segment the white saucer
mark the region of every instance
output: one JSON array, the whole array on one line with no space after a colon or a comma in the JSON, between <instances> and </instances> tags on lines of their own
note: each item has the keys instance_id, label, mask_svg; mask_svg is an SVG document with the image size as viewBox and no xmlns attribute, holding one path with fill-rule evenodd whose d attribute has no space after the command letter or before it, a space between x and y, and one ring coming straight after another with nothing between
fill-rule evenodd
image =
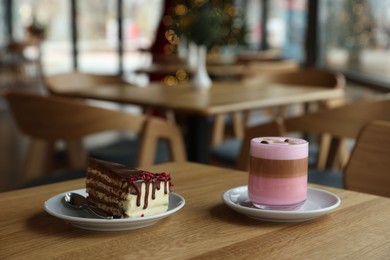
<instances>
[{"instance_id":1,"label":"white saucer","mask_svg":"<svg viewBox=\"0 0 390 260\"><path fill-rule=\"evenodd\" d=\"M54 216L64 220L77 227L90 230L105 231L118 231L138 229L152 225L164 218L181 209L185 204L184 198L175 193L170 193L169 200L169 206L166 212L150 216L139 218L113 219L104 219L92 218L89 214L82 210L78 210L72 209L65 205L63 199L66 192L53 197L47 200L44 205L45 211ZM80 189L72 191L80 194L84 196L87 196L85 189Z\"/></svg>"},{"instance_id":2,"label":"white saucer","mask_svg":"<svg viewBox=\"0 0 390 260\"><path fill-rule=\"evenodd\" d=\"M223 193L222 199L226 205L232 209L249 217L256 219L277 222L296 222L305 221L317 218L325 214L330 212L339 206L341 202L340 198L336 195L327 191L309 187L308 190L307 201L302 205L300 209L291 211L271 210L265 210L254 207L248 197L247 190L247 186L241 186L229 190Z\"/></svg>"}]
</instances>

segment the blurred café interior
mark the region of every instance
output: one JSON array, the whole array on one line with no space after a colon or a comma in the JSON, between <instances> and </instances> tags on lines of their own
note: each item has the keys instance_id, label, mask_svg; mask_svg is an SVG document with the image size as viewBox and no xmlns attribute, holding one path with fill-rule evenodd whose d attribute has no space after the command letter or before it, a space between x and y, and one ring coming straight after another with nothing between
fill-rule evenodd
<instances>
[{"instance_id":1,"label":"blurred caf\u00e9 interior","mask_svg":"<svg viewBox=\"0 0 390 260\"><path fill-rule=\"evenodd\" d=\"M337 139L330 136L333 126L340 128L360 127L373 120L390 120L389 92L390 88L390 2L385 0L197 0L114 0L110 1L100 0L79 1L75 0L0 0L0 192L20 188L45 178L57 177L70 171L80 177L80 170L69 166L70 156L64 142L54 142L53 134L49 139L54 148L49 155L43 155L46 166L38 169L38 152L32 150L33 139L49 134L52 124L68 133L74 131L66 126L67 117L77 118L78 112L71 114L53 114L58 110L53 108L47 114L28 101L35 96L54 97L83 103L112 111L162 119L176 126L180 131L185 148L182 156L191 161L232 168L245 169L246 142L253 133L246 130L259 125L266 126L253 135L281 135L287 132L271 131L266 127L281 121L295 130L292 134L310 139L311 146L309 166L313 173L328 174L337 180L317 180L322 184L341 187L343 167L347 164L360 129L354 129ZM144 142L127 142L137 140L138 136L120 131L100 132L82 137L83 150L101 155L102 159L115 160L116 155L123 158L137 157L137 153L125 153ZM334 113L323 117L324 126L304 121L307 115L327 111ZM164 161L168 150L165 142L158 142L155 162ZM299 118L304 129L299 133L293 118ZM28 94L19 100L8 93L14 92ZM361 100L374 103L362 108L357 106ZM41 174L26 175L35 166ZM143 167L131 158L130 167ZM371 114L370 108L379 102L381 106ZM315 134L309 133L311 125L317 125ZM59 118L61 122L48 122L53 117ZM331 117L340 121L324 122ZM241 87L242 91L228 90ZM95 124L84 119L84 124ZM257 99L255 89L261 94ZM328 148L323 155L323 146Z\"/></svg>"}]
</instances>

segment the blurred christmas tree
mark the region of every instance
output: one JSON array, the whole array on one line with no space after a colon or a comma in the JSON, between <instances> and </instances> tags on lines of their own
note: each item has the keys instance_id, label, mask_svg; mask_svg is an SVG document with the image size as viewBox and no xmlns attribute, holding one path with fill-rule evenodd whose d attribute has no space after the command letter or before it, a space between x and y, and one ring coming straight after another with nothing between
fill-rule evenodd
<instances>
[{"instance_id":1,"label":"blurred christmas tree","mask_svg":"<svg viewBox=\"0 0 390 260\"><path fill-rule=\"evenodd\" d=\"M208 49L221 47L222 46L237 47L241 45L245 45L245 39L246 29L242 13L238 7L234 5L232 0L175 0L168 12L169 16L166 20L169 27L171 29L170 40L172 44L177 44L177 37L180 39L185 39L198 45L205 45Z\"/></svg>"},{"instance_id":2,"label":"blurred christmas tree","mask_svg":"<svg viewBox=\"0 0 390 260\"><path fill-rule=\"evenodd\" d=\"M373 36L376 25L374 14L371 9L371 1L365 0L348 0L350 1L336 2L328 8L338 9L338 12L334 12L330 18L328 28L329 39L327 39L329 45L343 48L348 51L349 57L348 62L353 66L358 66L361 56L362 58L361 52L365 49L375 47L376 44L374 34Z\"/></svg>"}]
</instances>

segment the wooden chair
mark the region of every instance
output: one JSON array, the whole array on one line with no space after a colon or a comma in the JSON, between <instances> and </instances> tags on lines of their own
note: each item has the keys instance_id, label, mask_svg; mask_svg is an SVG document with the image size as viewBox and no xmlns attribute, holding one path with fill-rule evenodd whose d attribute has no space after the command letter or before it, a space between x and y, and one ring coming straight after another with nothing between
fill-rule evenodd
<instances>
[{"instance_id":1,"label":"wooden chair","mask_svg":"<svg viewBox=\"0 0 390 260\"><path fill-rule=\"evenodd\" d=\"M364 125L373 120L381 120L390 121L390 96L382 96L372 100L367 100L355 101L338 107L321 110L296 117L286 118L279 118L276 120L265 124L247 128L245 134L236 163L238 169L246 170L248 165L250 140L255 137L260 136L287 136L293 133L313 133L321 135L325 135L328 140L332 140L332 143L328 142L320 143L317 162L317 169L323 169L327 167L340 169L343 168L348 160L348 155L345 151L345 143L347 139L351 139L356 140L359 133Z\"/></svg>"},{"instance_id":2,"label":"wooden chair","mask_svg":"<svg viewBox=\"0 0 390 260\"><path fill-rule=\"evenodd\" d=\"M261 84L267 86L267 84L286 84L308 86L319 86L333 88L345 88L346 84L345 77L339 73L335 73L319 69L297 69L292 66L289 70L282 71L282 70L271 72L273 73L259 73L249 76L243 80L243 84ZM257 116L256 120L251 120L252 115L255 115L254 111L245 111L243 117L240 112L232 113L232 124L234 131L234 136L237 138L242 138L244 134L244 127L252 125L262 123L273 120L274 118L291 116L286 113L287 110L285 106L274 108L269 108L274 111L268 111L267 116ZM225 119L227 115L223 114L220 114L215 117L215 123L213 129L211 146L215 147L221 144L226 137L225 132ZM300 109L304 113L318 109L328 108L343 104L346 101L343 99L337 99L320 102L315 102L304 104L296 104L304 107Z\"/></svg>"},{"instance_id":3,"label":"wooden chair","mask_svg":"<svg viewBox=\"0 0 390 260\"><path fill-rule=\"evenodd\" d=\"M344 181L346 189L362 192L374 194L382 196L390 197L390 121L374 121L367 124L361 131L357 139L356 145L353 150L349 161L344 171Z\"/></svg>"},{"instance_id":4,"label":"wooden chair","mask_svg":"<svg viewBox=\"0 0 390 260\"><path fill-rule=\"evenodd\" d=\"M109 84L130 84L121 77L122 76L116 75L105 75L89 73L75 72L70 72L68 73L63 73L47 76L49 75L45 75L43 79L46 88L51 94L53 89L74 89L76 90L82 88L88 88L93 87L98 85Z\"/></svg>"},{"instance_id":5,"label":"wooden chair","mask_svg":"<svg viewBox=\"0 0 390 260\"><path fill-rule=\"evenodd\" d=\"M132 114L120 111L106 109L89 105L80 100L53 96L41 96L33 94L12 92L7 92L5 96L15 121L22 132L31 139L30 148L26 160L24 181L28 181L49 173L53 167L53 158L56 141L63 140L66 145L70 169L75 169L86 166L88 153L82 142L85 137L108 131L129 132L137 135L133 146L128 145L126 152L119 155L129 156L129 161L133 161L134 167L140 167L154 164L159 140L166 140L168 144L168 149L170 160L177 161L183 161L187 159L180 129L174 125L162 119Z\"/></svg>"},{"instance_id":6,"label":"wooden chair","mask_svg":"<svg viewBox=\"0 0 390 260\"><path fill-rule=\"evenodd\" d=\"M128 86L132 84L127 81L119 75L104 75L91 73L75 72L70 72L66 73L63 73L47 76L43 78L44 84L50 94L55 93L55 91L53 90L70 89L78 90L88 88L92 88L96 87L100 85L121 84ZM171 111L166 111L162 116L172 123L176 122L174 113ZM148 115L154 115L154 111L152 109L148 109L142 112Z\"/></svg>"},{"instance_id":7,"label":"wooden chair","mask_svg":"<svg viewBox=\"0 0 390 260\"><path fill-rule=\"evenodd\" d=\"M298 62L294 60L288 59L281 59L279 60L271 60L255 61L247 63L247 68L243 76L243 80L248 81L254 78L260 77L263 75L271 75L275 74L291 72L299 70L300 66Z\"/></svg>"},{"instance_id":8,"label":"wooden chair","mask_svg":"<svg viewBox=\"0 0 390 260\"><path fill-rule=\"evenodd\" d=\"M348 152L345 148L348 140L356 140L360 129L367 123L373 120L381 120L390 121L390 97L385 95L371 100L364 100L351 102L338 107L326 109L308 113L297 117L285 118L280 117L270 122L254 126L246 127L243 139L234 138L226 140L221 144L212 149L212 163L221 166L234 167L241 170L247 170L248 164L250 140L255 137L262 136L286 136L307 133L325 137L319 140L316 162L316 168L320 170L328 168L341 169L348 160Z\"/></svg>"},{"instance_id":9,"label":"wooden chair","mask_svg":"<svg viewBox=\"0 0 390 260\"><path fill-rule=\"evenodd\" d=\"M263 85L275 84L296 85L309 87L311 86L316 87L320 86L329 88L344 89L346 86L346 81L344 75L340 73L328 71L327 70L311 68L307 69L302 67L302 69L291 71L286 71L279 73L270 73L257 75L245 81L251 80L249 84L265 84ZM294 115L298 115L300 113L304 113L318 109L327 108L341 104L346 100L342 99L336 99L332 100L306 103L304 104L295 104L300 112L296 113L291 113L288 115L287 107L285 106L278 107L274 113L273 111L273 116L276 117L282 116L283 117ZM249 115L245 120L246 125L250 124Z\"/></svg>"},{"instance_id":10,"label":"wooden chair","mask_svg":"<svg viewBox=\"0 0 390 260\"><path fill-rule=\"evenodd\" d=\"M262 84L264 83L259 83L259 79L266 75L270 75L295 71L299 69L299 64L296 60L274 59L267 59L259 61L253 61L246 63L246 69L244 74L242 78L241 84ZM250 112L246 111L244 115L244 120L242 117L241 112L235 112L230 114L220 114L216 115L214 119L214 123L212 131L211 143L211 147L218 145L227 137L226 133L227 127L227 119L230 115L231 121L231 126L234 137L241 138L243 137L244 124L245 125Z\"/></svg>"},{"instance_id":11,"label":"wooden chair","mask_svg":"<svg viewBox=\"0 0 390 260\"><path fill-rule=\"evenodd\" d=\"M278 79L279 77L283 77L283 75L293 75L301 71L300 66L298 62L294 60L284 59L279 60L275 60L252 62L248 63L246 72L243 77L242 84L247 85L262 85L266 86L268 84L274 83L293 84L288 82L279 82ZM249 119L250 115L253 111L247 111L244 115L244 124L247 124ZM238 118L234 120L238 123ZM237 118L236 114L233 118Z\"/></svg>"}]
</instances>

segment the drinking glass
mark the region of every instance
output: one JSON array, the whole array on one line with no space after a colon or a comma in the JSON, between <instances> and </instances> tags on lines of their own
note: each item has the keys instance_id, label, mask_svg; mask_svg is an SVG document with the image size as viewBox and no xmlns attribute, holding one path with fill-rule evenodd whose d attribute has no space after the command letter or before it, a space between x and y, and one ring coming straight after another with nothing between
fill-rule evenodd
<instances>
[{"instance_id":1,"label":"drinking glass","mask_svg":"<svg viewBox=\"0 0 390 260\"><path fill-rule=\"evenodd\" d=\"M258 208L272 210L293 210L298 208L305 202L307 195L308 156L308 142L302 139L283 137L259 137L251 139L250 150L250 161L248 185L248 196L254 206Z\"/></svg>"}]
</instances>

